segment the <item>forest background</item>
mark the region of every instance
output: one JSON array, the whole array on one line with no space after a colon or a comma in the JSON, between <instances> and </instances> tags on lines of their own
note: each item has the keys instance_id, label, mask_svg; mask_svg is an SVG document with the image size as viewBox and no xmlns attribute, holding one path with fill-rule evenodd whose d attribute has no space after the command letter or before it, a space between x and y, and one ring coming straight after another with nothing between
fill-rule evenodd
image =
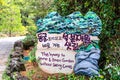
<instances>
[{"instance_id":1,"label":"forest background","mask_svg":"<svg viewBox=\"0 0 120 80\"><path fill-rule=\"evenodd\" d=\"M60 15L65 16L75 11L80 11L83 15L89 11L89 10L93 11L99 15L102 21L102 31L100 35L99 36L100 40L99 44L101 49L101 57L99 63L99 65L101 69L105 69L105 66L111 65L114 67L115 67L116 72L112 71L108 71L111 75L114 74L119 73L120 75L120 72L117 72L120 67L117 66L120 66L120 0L0 0L0 37L17 36L26 35L30 37L30 36L35 37L36 31L36 21L41 18L42 18L48 13L52 11L57 11ZM110 70L112 70L111 68Z\"/></svg>"}]
</instances>

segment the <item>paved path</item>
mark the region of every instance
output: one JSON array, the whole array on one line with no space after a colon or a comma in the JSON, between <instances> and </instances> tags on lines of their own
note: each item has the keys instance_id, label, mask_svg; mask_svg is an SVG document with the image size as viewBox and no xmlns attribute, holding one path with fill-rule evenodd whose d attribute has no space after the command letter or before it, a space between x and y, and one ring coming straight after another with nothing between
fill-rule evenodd
<instances>
[{"instance_id":1,"label":"paved path","mask_svg":"<svg viewBox=\"0 0 120 80\"><path fill-rule=\"evenodd\" d=\"M13 47L14 42L18 40L23 39L26 37L24 36L20 37L12 37L4 38L0 38L0 80L2 80L2 75L6 67L7 60L10 53Z\"/></svg>"}]
</instances>

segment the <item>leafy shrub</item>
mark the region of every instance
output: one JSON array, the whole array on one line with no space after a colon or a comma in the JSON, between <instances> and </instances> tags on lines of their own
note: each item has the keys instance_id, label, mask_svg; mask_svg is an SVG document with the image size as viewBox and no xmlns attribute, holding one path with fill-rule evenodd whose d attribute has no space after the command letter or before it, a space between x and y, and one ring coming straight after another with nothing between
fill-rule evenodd
<instances>
[{"instance_id":1,"label":"leafy shrub","mask_svg":"<svg viewBox=\"0 0 120 80\"><path fill-rule=\"evenodd\" d=\"M107 66L106 67L104 70L100 70L100 76L96 76L89 79L92 80L120 80L120 66L112 66L111 64Z\"/></svg>"},{"instance_id":2,"label":"leafy shrub","mask_svg":"<svg viewBox=\"0 0 120 80\"><path fill-rule=\"evenodd\" d=\"M24 49L29 49L30 46L34 46L37 41L36 32L36 27L34 26L28 26L27 28L28 34L27 32L25 39L21 42L23 42Z\"/></svg>"},{"instance_id":3,"label":"leafy shrub","mask_svg":"<svg viewBox=\"0 0 120 80\"><path fill-rule=\"evenodd\" d=\"M30 59L31 62L35 62L36 60L35 54L37 47L34 47L30 53L29 55Z\"/></svg>"},{"instance_id":4,"label":"leafy shrub","mask_svg":"<svg viewBox=\"0 0 120 80\"><path fill-rule=\"evenodd\" d=\"M26 37L22 42L23 42L23 46L26 51L27 49L28 51L29 47L34 46L35 42L35 37L33 36L29 36L31 35L27 36Z\"/></svg>"},{"instance_id":5,"label":"leafy shrub","mask_svg":"<svg viewBox=\"0 0 120 80\"><path fill-rule=\"evenodd\" d=\"M31 78L35 72L34 70L30 70L27 72L27 76L32 80Z\"/></svg>"},{"instance_id":6,"label":"leafy shrub","mask_svg":"<svg viewBox=\"0 0 120 80\"><path fill-rule=\"evenodd\" d=\"M2 80L13 80L4 72L2 76Z\"/></svg>"},{"instance_id":7,"label":"leafy shrub","mask_svg":"<svg viewBox=\"0 0 120 80\"><path fill-rule=\"evenodd\" d=\"M31 35L36 36L36 30L37 30L36 26L27 26L27 31L28 31L27 35Z\"/></svg>"},{"instance_id":8,"label":"leafy shrub","mask_svg":"<svg viewBox=\"0 0 120 80\"><path fill-rule=\"evenodd\" d=\"M77 76L73 74L63 75L61 75L60 73L58 77L53 76L49 76L47 80L86 80L85 76Z\"/></svg>"}]
</instances>

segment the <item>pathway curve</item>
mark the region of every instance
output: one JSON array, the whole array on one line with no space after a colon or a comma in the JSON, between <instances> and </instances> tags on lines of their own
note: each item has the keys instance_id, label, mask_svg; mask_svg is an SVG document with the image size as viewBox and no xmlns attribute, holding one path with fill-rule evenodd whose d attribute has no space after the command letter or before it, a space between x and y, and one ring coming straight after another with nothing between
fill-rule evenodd
<instances>
[{"instance_id":1,"label":"pathway curve","mask_svg":"<svg viewBox=\"0 0 120 80\"><path fill-rule=\"evenodd\" d=\"M26 38L24 37L26 36L23 36L19 37L10 37L4 38L0 38L0 80L2 80L2 75L6 67L7 60L10 53L13 47L15 41L22 39Z\"/></svg>"}]
</instances>

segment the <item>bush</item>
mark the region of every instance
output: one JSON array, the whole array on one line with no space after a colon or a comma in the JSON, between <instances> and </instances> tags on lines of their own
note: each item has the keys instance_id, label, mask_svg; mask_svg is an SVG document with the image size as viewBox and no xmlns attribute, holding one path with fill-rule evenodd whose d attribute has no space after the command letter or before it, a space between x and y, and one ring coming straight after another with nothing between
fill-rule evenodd
<instances>
[{"instance_id":1,"label":"bush","mask_svg":"<svg viewBox=\"0 0 120 80\"><path fill-rule=\"evenodd\" d=\"M37 47L35 46L32 50L29 55L30 59L31 62L35 62L36 60L35 54Z\"/></svg>"},{"instance_id":2,"label":"bush","mask_svg":"<svg viewBox=\"0 0 120 80\"><path fill-rule=\"evenodd\" d=\"M34 45L36 41L35 40L35 36L30 35L32 36L28 35L27 35L25 39L21 42L23 42L23 47L26 51L27 49L28 51L29 47L34 46Z\"/></svg>"},{"instance_id":3,"label":"bush","mask_svg":"<svg viewBox=\"0 0 120 80\"><path fill-rule=\"evenodd\" d=\"M12 79L4 72L2 76L2 80L14 80Z\"/></svg>"},{"instance_id":4,"label":"bush","mask_svg":"<svg viewBox=\"0 0 120 80\"><path fill-rule=\"evenodd\" d=\"M100 70L100 76L96 76L89 79L91 80L120 80L120 66L113 66L110 64L107 66L106 67L104 70Z\"/></svg>"},{"instance_id":5,"label":"bush","mask_svg":"<svg viewBox=\"0 0 120 80\"><path fill-rule=\"evenodd\" d=\"M34 46L37 41L36 33L36 29L38 29L34 26L28 26L27 28L28 34L27 32L26 37L23 41L22 40L23 44L25 50L29 49L29 47Z\"/></svg>"}]
</instances>

